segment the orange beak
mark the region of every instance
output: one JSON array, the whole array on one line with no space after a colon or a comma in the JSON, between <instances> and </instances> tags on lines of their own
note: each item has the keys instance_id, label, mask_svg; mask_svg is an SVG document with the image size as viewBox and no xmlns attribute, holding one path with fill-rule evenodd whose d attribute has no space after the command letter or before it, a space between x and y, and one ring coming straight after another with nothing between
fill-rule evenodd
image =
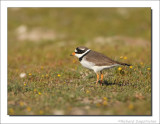
<instances>
[{"instance_id":1,"label":"orange beak","mask_svg":"<svg viewBox=\"0 0 160 124\"><path fill-rule=\"evenodd\" d=\"M75 52L74 52L69 56L74 56L75 54Z\"/></svg>"}]
</instances>

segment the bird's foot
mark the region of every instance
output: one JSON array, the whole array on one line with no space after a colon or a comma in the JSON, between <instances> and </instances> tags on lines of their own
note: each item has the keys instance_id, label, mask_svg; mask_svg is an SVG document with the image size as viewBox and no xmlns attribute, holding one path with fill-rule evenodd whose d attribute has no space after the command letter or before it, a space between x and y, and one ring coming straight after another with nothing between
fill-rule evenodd
<instances>
[{"instance_id":1,"label":"bird's foot","mask_svg":"<svg viewBox=\"0 0 160 124\"><path fill-rule=\"evenodd\" d=\"M100 81L94 81L96 82L92 82L96 84L96 85L100 84L102 87L103 83L102 81L98 82Z\"/></svg>"},{"instance_id":2,"label":"bird's foot","mask_svg":"<svg viewBox=\"0 0 160 124\"><path fill-rule=\"evenodd\" d=\"M96 81L96 86L98 83L98 81Z\"/></svg>"}]
</instances>

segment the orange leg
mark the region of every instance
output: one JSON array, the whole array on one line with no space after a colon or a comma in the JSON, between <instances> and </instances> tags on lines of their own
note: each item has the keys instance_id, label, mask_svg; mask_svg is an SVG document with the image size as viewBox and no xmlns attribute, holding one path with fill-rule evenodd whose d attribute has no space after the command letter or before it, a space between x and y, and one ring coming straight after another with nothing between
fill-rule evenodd
<instances>
[{"instance_id":1,"label":"orange leg","mask_svg":"<svg viewBox=\"0 0 160 124\"><path fill-rule=\"evenodd\" d=\"M103 82L103 76L102 72L100 72L101 74L101 86Z\"/></svg>"},{"instance_id":2,"label":"orange leg","mask_svg":"<svg viewBox=\"0 0 160 124\"><path fill-rule=\"evenodd\" d=\"M96 84L98 84L99 78L99 74L97 72L97 79Z\"/></svg>"}]
</instances>

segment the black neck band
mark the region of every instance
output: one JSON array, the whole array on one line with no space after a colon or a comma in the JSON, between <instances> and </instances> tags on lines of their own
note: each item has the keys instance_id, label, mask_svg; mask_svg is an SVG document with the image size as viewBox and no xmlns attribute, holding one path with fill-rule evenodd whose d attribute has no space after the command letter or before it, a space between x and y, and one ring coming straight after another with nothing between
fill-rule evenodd
<instances>
[{"instance_id":1,"label":"black neck band","mask_svg":"<svg viewBox=\"0 0 160 124\"><path fill-rule=\"evenodd\" d=\"M85 55L86 55L92 50L90 50L78 59L80 60L78 61L81 61Z\"/></svg>"}]
</instances>

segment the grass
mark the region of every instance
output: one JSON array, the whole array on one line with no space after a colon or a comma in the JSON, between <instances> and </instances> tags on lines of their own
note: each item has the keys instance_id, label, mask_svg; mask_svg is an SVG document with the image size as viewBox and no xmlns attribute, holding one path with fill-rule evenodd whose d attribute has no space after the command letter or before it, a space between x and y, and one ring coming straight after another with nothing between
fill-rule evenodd
<instances>
[{"instance_id":1,"label":"grass","mask_svg":"<svg viewBox=\"0 0 160 124\"><path fill-rule=\"evenodd\" d=\"M8 10L8 114L11 115L151 115L151 43L150 39L151 29L150 8L77 8L22 8L18 9L10 8ZM104 85L102 86L93 83L96 79L96 74L92 71L86 69L81 66L77 58L71 57L70 55L79 44L100 52L115 60L127 63L132 64L132 67L117 67L104 71ZM20 35L17 31L19 27L27 27L27 31L21 30ZM36 37L30 36L34 33ZM50 30L52 35L44 35L49 34ZM19 75L24 73L24 77Z\"/></svg>"}]
</instances>

